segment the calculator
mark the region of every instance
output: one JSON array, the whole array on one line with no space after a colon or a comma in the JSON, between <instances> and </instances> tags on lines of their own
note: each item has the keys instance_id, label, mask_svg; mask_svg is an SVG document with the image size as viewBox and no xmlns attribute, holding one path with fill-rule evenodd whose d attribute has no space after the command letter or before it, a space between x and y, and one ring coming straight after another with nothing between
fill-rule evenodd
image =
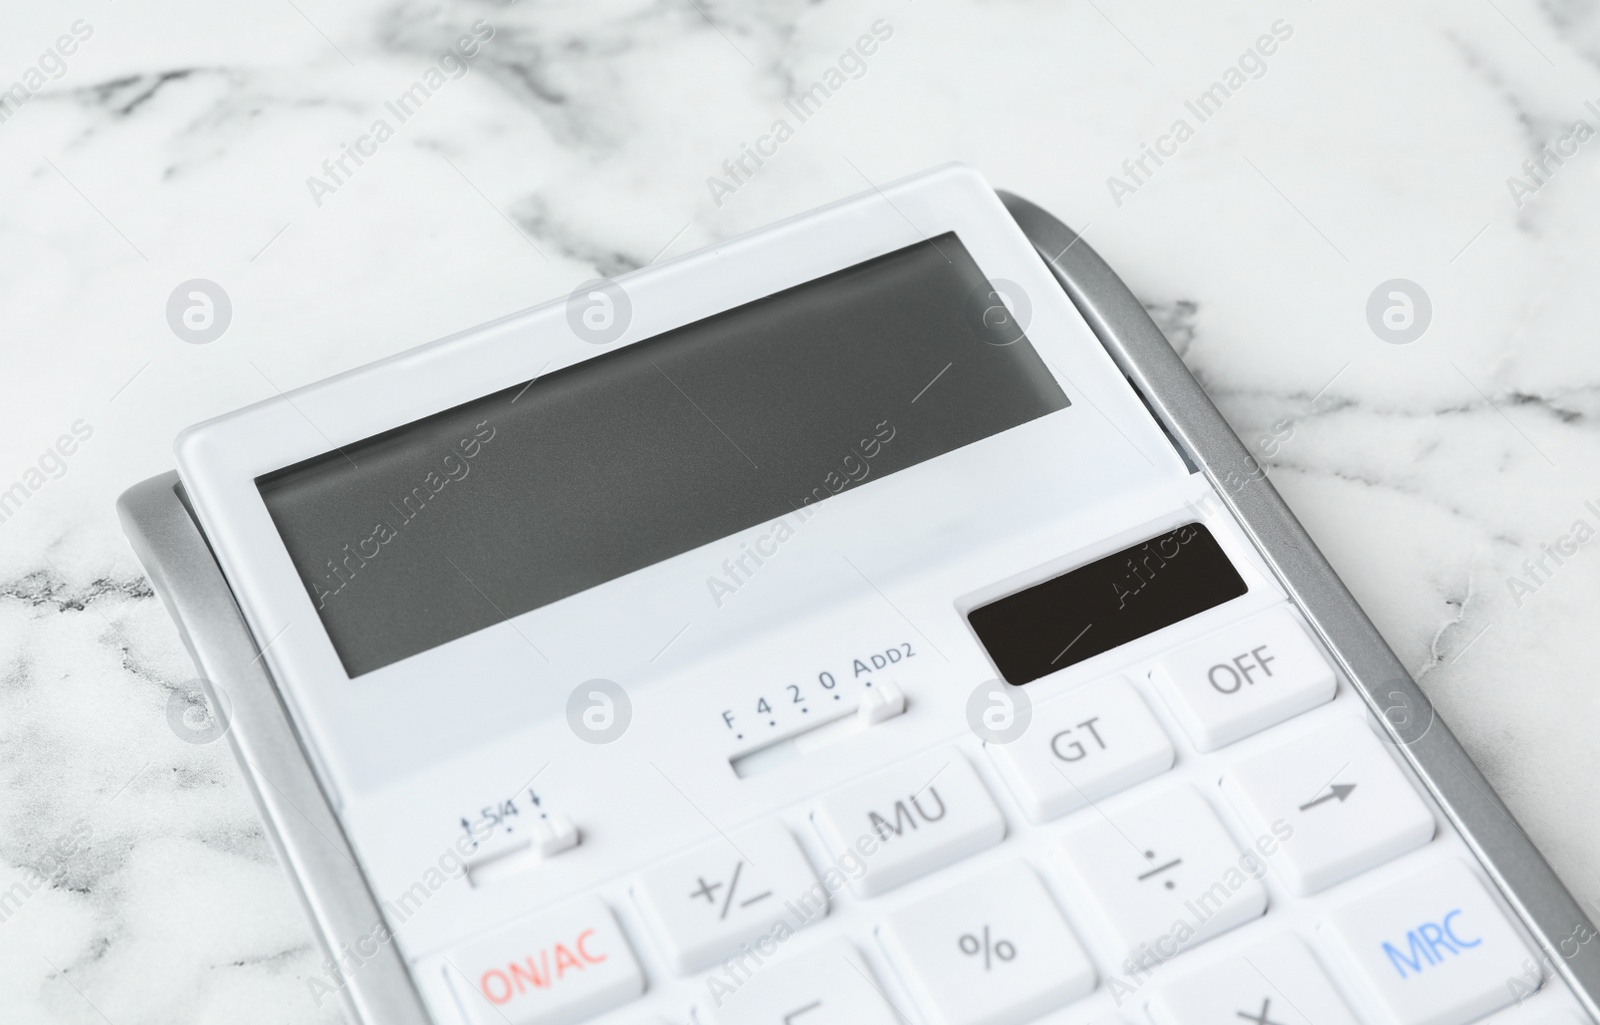
<instances>
[{"instance_id":1,"label":"calculator","mask_svg":"<svg viewBox=\"0 0 1600 1025\"><path fill-rule=\"evenodd\" d=\"M125 529L194 658L212 737L226 736L322 949L309 997L373 1025L1081 1025L1429 1025L1578 1023L1600 1015L1600 943L1589 920L1512 818L1130 291L1080 237L1038 207L949 165L805 214L202 423L176 439L176 471L135 486L119 502Z\"/></svg>"}]
</instances>

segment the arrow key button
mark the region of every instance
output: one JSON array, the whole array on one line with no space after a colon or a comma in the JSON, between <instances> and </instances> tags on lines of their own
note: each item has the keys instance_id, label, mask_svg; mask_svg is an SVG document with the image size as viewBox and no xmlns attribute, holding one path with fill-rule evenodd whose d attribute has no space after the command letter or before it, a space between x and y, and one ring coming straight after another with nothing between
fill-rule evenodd
<instances>
[{"instance_id":1,"label":"arrow key button","mask_svg":"<svg viewBox=\"0 0 1600 1025\"><path fill-rule=\"evenodd\" d=\"M1223 791L1257 834L1284 836L1280 849L1265 859L1291 889L1302 896L1321 891L1429 842L1435 832L1434 816L1404 775L1389 750L1360 718L1338 719L1285 745L1240 763L1223 775Z\"/></svg>"}]
</instances>

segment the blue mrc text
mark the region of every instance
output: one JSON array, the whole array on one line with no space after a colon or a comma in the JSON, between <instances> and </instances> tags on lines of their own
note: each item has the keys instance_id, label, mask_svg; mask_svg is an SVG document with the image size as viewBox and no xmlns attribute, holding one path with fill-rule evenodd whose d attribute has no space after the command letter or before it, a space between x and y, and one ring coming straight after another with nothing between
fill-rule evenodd
<instances>
[{"instance_id":1,"label":"blue mrc text","mask_svg":"<svg viewBox=\"0 0 1600 1025\"><path fill-rule=\"evenodd\" d=\"M1381 948L1402 979L1420 973L1428 967L1442 963L1446 954L1457 955L1482 943L1482 938L1464 938L1457 934L1452 921L1463 913L1459 908L1446 913L1439 922L1424 922L1406 933L1407 948L1403 951L1386 941Z\"/></svg>"}]
</instances>

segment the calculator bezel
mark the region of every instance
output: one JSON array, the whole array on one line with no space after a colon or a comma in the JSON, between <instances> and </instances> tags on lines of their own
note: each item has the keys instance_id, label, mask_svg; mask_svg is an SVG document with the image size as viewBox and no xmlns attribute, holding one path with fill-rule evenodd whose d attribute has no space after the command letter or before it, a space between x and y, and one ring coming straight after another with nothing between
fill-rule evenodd
<instances>
[{"instance_id":1,"label":"calculator bezel","mask_svg":"<svg viewBox=\"0 0 1600 1025\"><path fill-rule=\"evenodd\" d=\"M971 169L948 165L619 278L631 301L632 317L621 337L603 346L587 340L570 326L568 302L557 300L326 379L188 428L173 445L189 498L307 744L317 769L342 812L419 769L462 752L448 747L475 733L464 720L478 704L493 707L528 693L503 675L460 680L456 701L437 703L437 682L462 654L501 644L519 650L523 631L536 634L543 628L594 631L593 649L607 654L603 676L646 667L622 661L616 650L677 628L676 613L664 603L609 606L673 567L670 559L521 614L514 629L501 622L354 677L346 672L257 484L264 476L534 379L572 367L952 231L990 281L1011 282L1032 297L1027 337L1072 405L1039 419L1060 426L1084 424L1073 436L1083 444L1106 423L1144 459L1117 458L1104 448L1096 471L1081 487L1098 499L1184 477L1184 467L1140 407L1078 313L1056 286L985 181ZM876 501L912 476L948 468L953 452L877 484ZM600 629L620 608L628 611L627 629Z\"/></svg>"},{"instance_id":2,"label":"calculator bezel","mask_svg":"<svg viewBox=\"0 0 1600 1025\"><path fill-rule=\"evenodd\" d=\"M1137 390L1185 463L1205 476L1358 692L1591 1016L1600 1021L1600 951L1584 945L1573 958L1558 956L1560 940L1589 924L1582 910L1502 804L1333 571L1256 463L1129 290L1077 235L1038 207L1002 192L1001 199L1102 345ZM314 924L325 955L353 943L383 918L274 679L174 473L133 487L119 503L127 533L181 630L215 706L229 710L229 737L278 855L290 866L292 880ZM395 945L383 944L340 993L353 1020L424 1025L432 1020ZM226 681L226 693L217 693L205 680Z\"/></svg>"}]
</instances>

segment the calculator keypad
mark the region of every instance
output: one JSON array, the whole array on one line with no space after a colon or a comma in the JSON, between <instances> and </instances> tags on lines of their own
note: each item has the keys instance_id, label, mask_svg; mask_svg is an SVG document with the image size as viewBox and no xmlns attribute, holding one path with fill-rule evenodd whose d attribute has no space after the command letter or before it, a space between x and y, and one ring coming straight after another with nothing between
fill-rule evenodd
<instances>
[{"instance_id":1,"label":"calculator keypad","mask_svg":"<svg viewBox=\"0 0 1600 1025\"><path fill-rule=\"evenodd\" d=\"M1002 841L1006 830L1004 819L973 767L958 750L945 749L871 776L823 798L816 806L815 822L837 864L861 863L863 867L849 878L852 891L863 897L878 895Z\"/></svg>"},{"instance_id":2,"label":"calculator keypad","mask_svg":"<svg viewBox=\"0 0 1600 1025\"><path fill-rule=\"evenodd\" d=\"M1038 702L1020 738L985 742L986 766L951 744L905 758L792 808L645 867L626 881L641 938L685 1001L660 1020L707 1025L1025 1025L1034 1021L1170 1025L1468 1025L1516 1000L1536 993L1544 979L1513 926L1473 870L1439 851L1426 868L1341 897L1337 890L1433 841L1436 816L1363 716L1330 710L1275 737L1247 739L1335 698L1336 678L1296 616L1281 605L1148 658L1142 665ZM605 901L588 896L453 949L446 959L450 988L471 1025L559 1025L586 1021L638 998L646 976ZM1266 915L1269 873L1295 897L1267 923L1217 946L1217 954L1172 960ZM1006 793L1034 825L1014 852L983 853L1007 841ZM1167 781L1166 774L1198 759L1216 770Z\"/></svg>"},{"instance_id":3,"label":"calculator keypad","mask_svg":"<svg viewBox=\"0 0 1600 1025\"><path fill-rule=\"evenodd\" d=\"M1095 986L1095 970L1043 884L1025 863L1011 863L977 876L888 915L880 934L896 965L935 1025L1011 1025L1031 1019L1087 994Z\"/></svg>"}]
</instances>

